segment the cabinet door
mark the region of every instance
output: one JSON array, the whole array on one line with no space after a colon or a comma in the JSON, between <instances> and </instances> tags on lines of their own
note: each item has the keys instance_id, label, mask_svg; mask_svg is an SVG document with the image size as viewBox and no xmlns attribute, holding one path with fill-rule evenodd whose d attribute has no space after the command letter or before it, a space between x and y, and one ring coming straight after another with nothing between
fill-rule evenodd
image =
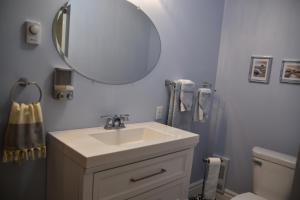
<instances>
[{"instance_id":1,"label":"cabinet door","mask_svg":"<svg viewBox=\"0 0 300 200\"><path fill-rule=\"evenodd\" d=\"M155 189L145 193L129 199L130 200L185 200L188 198L185 196L184 187L184 181L180 180L180 181L173 182Z\"/></svg>"}]
</instances>

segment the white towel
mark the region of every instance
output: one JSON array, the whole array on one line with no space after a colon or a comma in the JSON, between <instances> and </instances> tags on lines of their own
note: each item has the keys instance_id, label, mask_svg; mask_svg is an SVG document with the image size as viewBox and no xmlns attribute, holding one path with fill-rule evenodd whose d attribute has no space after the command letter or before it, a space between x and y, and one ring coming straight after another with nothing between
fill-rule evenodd
<instances>
[{"instance_id":1,"label":"white towel","mask_svg":"<svg viewBox=\"0 0 300 200\"><path fill-rule=\"evenodd\" d=\"M194 116L194 121L196 121L205 122L208 118L208 116L210 105L212 93L211 89L207 88L199 88L197 92L195 109Z\"/></svg>"},{"instance_id":2,"label":"white towel","mask_svg":"<svg viewBox=\"0 0 300 200\"><path fill-rule=\"evenodd\" d=\"M180 91L180 111L182 112L191 111L193 105L194 95L195 83L193 82L194 81L181 79L177 81L181 84Z\"/></svg>"},{"instance_id":3,"label":"white towel","mask_svg":"<svg viewBox=\"0 0 300 200\"><path fill-rule=\"evenodd\" d=\"M181 90L180 92L181 86L181 81L180 83L178 79L176 82L175 80L175 86L169 86L170 92L170 97L169 110L168 114L167 125L185 130L191 131L193 119L193 113L192 111L182 112L180 110L180 96Z\"/></svg>"}]
</instances>

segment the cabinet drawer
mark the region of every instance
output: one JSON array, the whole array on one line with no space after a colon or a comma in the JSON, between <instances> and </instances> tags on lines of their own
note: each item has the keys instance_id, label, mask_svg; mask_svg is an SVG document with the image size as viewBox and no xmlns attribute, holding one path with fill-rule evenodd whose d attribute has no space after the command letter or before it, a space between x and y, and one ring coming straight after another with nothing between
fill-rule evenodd
<instances>
[{"instance_id":1,"label":"cabinet drawer","mask_svg":"<svg viewBox=\"0 0 300 200\"><path fill-rule=\"evenodd\" d=\"M187 197L184 191L185 185L183 180L179 180L160 187L152 190L143 194L137 196L129 199L130 200L187 200Z\"/></svg>"},{"instance_id":2,"label":"cabinet drawer","mask_svg":"<svg viewBox=\"0 0 300 200\"><path fill-rule=\"evenodd\" d=\"M101 200L122 199L126 199L150 190L173 181L184 177L189 176L191 159L191 152L188 150L179 152L160 157L112 169L96 173L94 176L93 200Z\"/></svg>"}]
</instances>

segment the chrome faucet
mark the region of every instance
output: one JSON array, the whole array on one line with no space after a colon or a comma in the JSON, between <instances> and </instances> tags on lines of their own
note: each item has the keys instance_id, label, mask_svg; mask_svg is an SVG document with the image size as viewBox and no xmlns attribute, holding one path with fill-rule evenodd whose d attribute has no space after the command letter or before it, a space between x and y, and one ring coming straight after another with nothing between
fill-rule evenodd
<instances>
[{"instance_id":1,"label":"chrome faucet","mask_svg":"<svg viewBox=\"0 0 300 200\"><path fill-rule=\"evenodd\" d=\"M122 114L124 115L119 115L109 116L111 115L102 116L100 117L106 119L106 123L104 127L104 129L110 130L111 129L119 129L127 127L125 125L125 121L129 121L129 114Z\"/></svg>"}]
</instances>

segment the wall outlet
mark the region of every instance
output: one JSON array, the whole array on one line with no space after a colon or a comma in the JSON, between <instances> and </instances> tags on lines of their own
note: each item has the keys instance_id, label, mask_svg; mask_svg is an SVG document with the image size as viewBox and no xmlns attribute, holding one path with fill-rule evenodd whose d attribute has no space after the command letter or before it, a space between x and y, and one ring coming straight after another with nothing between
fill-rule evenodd
<instances>
[{"instance_id":1,"label":"wall outlet","mask_svg":"<svg viewBox=\"0 0 300 200\"><path fill-rule=\"evenodd\" d=\"M157 106L156 109L156 115L155 119L157 120L161 120L163 118L163 114L164 108L163 106Z\"/></svg>"}]
</instances>

